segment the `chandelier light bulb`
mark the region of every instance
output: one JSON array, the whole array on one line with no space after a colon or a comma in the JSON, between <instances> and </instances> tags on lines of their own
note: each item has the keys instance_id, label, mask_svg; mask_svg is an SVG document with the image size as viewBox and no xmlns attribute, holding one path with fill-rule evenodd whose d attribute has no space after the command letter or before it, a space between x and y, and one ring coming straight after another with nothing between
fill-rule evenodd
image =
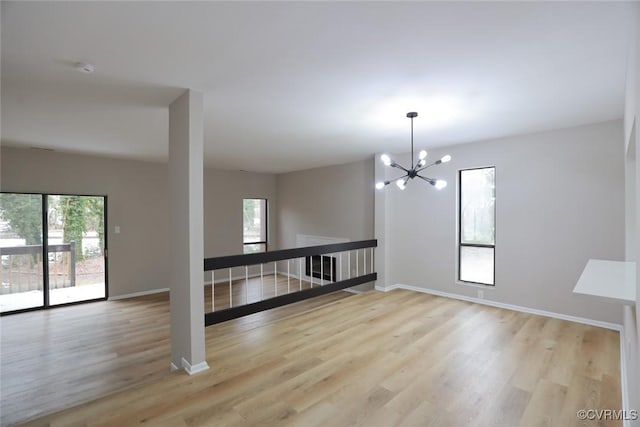
<instances>
[{"instance_id":1,"label":"chandelier light bulb","mask_svg":"<svg viewBox=\"0 0 640 427\"><path fill-rule=\"evenodd\" d=\"M426 163L426 159L422 159L418 162L418 166L421 167L425 165Z\"/></svg>"},{"instance_id":2,"label":"chandelier light bulb","mask_svg":"<svg viewBox=\"0 0 640 427\"><path fill-rule=\"evenodd\" d=\"M452 157L450 155L446 155L442 157L441 160L442 163L446 163L450 161L451 161Z\"/></svg>"},{"instance_id":3,"label":"chandelier light bulb","mask_svg":"<svg viewBox=\"0 0 640 427\"><path fill-rule=\"evenodd\" d=\"M381 181L382 182L377 182L375 186L375 188L379 190L384 188L385 187L385 183Z\"/></svg>"},{"instance_id":4,"label":"chandelier light bulb","mask_svg":"<svg viewBox=\"0 0 640 427\"><path fill-rule=\"evenodd\" d=\"M439 190L444 188L447 186L447 182L444 180L436 180L435 184L435 188Z\"/></svg>"},{"instance_id":5,"label":"chandelier light bulb","mask_svg":"<svg viewBox=\"0 0 640 427\"><path fill-rule=\"evenodd\" d=\"M405 181L401 179L400 179L396 181L396 184L400 190L404 190L406 188Z\"/></svg>"},{"instance_id":6,"label":"chandelier light bulb","mask_svg":"<svg viewBox=\"0 0 640 427\"><path fill-rule=\"evenodd\" d=\"M382 154L380 158L383 163L387 166L390 166L391 162L391 158L386 154Z\"/></svg>"},{"instance_id":7,"label":"chandelier light bulb","mask_svg":"<svg viewBox=\"0 0 640 427\"><path fill-rule=\"evenodd\" d=\"M425 150L421 150L419 153L418 157L420 160L424 160L427 156L427 151Z\"/></svg>"}]
</instances>

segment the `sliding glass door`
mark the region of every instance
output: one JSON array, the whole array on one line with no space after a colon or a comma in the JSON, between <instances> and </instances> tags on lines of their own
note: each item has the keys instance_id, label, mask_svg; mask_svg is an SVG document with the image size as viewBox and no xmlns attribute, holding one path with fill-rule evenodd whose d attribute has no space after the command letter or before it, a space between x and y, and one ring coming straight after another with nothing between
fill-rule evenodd
<instances>
[{"instance_id":1,"label":"sliding glass door","mask_svg":"<svg viewBox=\"0 0 640 427\"><path fill-rule=\"evenodd\" d=\"M0 311L5 312L40 307L44 305L43 244L43 206L42 196L38 194L23 194L1 193L0 198L0 257L1 261L0 276Z\"/></svg>"},{"instance_id":2,"label":"sliding glass door","mask_svg":"<svg viewBox=\"0 0 640 427\"><path fill-rule=\"evenodd\" d=\"M2 256L2 288L0 292L0 309L2 313L106 298L107 283L105 227L106 197L100 196L54 195L2 193L0 197L0 252Z\"/></svg>"},{"instance_id":3,"label":"sliding glass door","mask_svg":"<svg viewBox=\"0 0 640 427\"><path fill-rule=\"evenodd\" d=\"M104 298L106 294L105 279L104 210L104 197L64 195L49 195L47 201L48 214L47 231L49 302L53 305Z\"/></svg>"}]
</instances>

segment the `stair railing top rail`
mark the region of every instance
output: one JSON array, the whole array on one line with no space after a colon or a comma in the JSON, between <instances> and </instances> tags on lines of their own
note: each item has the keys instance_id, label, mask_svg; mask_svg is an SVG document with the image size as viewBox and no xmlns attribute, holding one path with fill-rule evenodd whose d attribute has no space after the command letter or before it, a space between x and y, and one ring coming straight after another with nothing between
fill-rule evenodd
<instances>
[{"instance_id":1,"label":"stair railing top rail","mask_svg":"<svg viewBox=\"0 0 640 427\"><path fill-rule=\"evenodd\" d=\"M279 250L257 253L235 255L209 258L204 259L204 271L206 271L265 263L290 259L301 258L316 255L320 255L366 248L377 247L377 239L375 239L312 246Z\"/></svg>"}]
</instances>

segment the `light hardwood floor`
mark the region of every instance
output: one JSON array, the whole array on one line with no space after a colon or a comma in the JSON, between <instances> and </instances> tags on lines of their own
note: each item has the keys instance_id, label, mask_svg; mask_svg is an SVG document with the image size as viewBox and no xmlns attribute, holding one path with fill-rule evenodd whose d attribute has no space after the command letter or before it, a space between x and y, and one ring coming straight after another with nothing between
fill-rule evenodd
<instances>
[{"instance_id":1,"label":"light hardwood floor","mask_svg":"<svg viewBox=\"0 0 640 427\"><path fill-rule=\"evenodd\" d=\"M12 418L3 419L3 425L43 411L43 402L54 402L61 408L100 388L100 395L122 386L127 389L26 423L30 426L58 425L247 426L256 425L276 426L533 426L622 425L618 422L582 422L575 416L578 409L620 409L619 337L617 332L548 318L400 290L387 293L372 292L356 295L341 292L210 327L206 331L208 363L212 369L191 377L179 372L168 373L168 303L165 295L54 310L47 313L32 313L2 319L2 406ZM20 338L6 330L10 327L37 328L37 339ZM20 365L21 354L40 361L25 375L28 365ZM41 378L56 378L56 382L40 387ZM67 327L76 330L70 337Z\"/></svg>"}]
</instances>

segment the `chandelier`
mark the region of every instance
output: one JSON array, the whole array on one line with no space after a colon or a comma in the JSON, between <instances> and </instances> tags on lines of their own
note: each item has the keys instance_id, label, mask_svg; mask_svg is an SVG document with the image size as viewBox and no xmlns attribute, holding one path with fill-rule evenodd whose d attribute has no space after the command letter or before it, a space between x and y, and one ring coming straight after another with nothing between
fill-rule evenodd
<instances>
[{"instance_id":1,"label":"chandelier","mask_svg":"<svg viewBox=\"0 0 640 427\"><path fill-rule=\"evenodd\" d=\"M391 180L376 182L376 189L381 189L393 182L402 190L404 190L408 181L417 177L429 183L437 189L441 189L447 186L446 180L428 178L419 173L435 165L448 162L452 159L450 155L446 155L432 163L428 164L426 160L427 154L427 150L421 150L418 155L418 162L414 164L413 122L413 119L418 116L418 112L408 112L407 117L411 119L411 164L410 168L406 168L393 161L388 154L382 154L380 158L385 165L402 170L405 174L397 178Z\"/></svg>"}]
</instances>

